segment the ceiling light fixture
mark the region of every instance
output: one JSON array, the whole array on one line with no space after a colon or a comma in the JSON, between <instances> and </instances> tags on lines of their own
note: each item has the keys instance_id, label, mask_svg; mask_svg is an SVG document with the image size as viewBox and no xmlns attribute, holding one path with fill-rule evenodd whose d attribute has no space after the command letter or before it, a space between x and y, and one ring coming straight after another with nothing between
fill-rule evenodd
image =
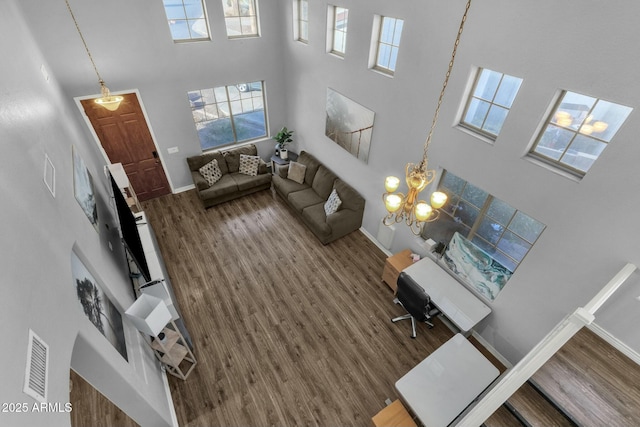
<instances>
[{"instance_id":1,"label":"ceiling light fixture","mask_svg":"<svg viewBox=\"0 0 640 427\"><path fill-rule=\"evenodd\" d=\"M443 207L447 200L447 194L440 192L433 192L430 199L430 203L418 199L419 193L434 180L437 173L433 170L428 170L428 150L434 129L437 122L441 105L454 63L457 50L472 0L468 0L459 28L454 45L451 57L430 129L424 145L423 158L419 164L407 163L405 170L406 182L409 190L406 196L402 193L395 193L399 186L400 178L393 176L387 177L385 181L386 192L382 195L388 214L383 220L384 225L388 226L405 221L415 235L420 234L423 223L435 221L439 216L439 209Z\"/></svg>"},{"instance_id":2,"label":"ceiling light fixture","mask_svg":"<svg viewBox=\"0 0 640 427\"><path fill-rule=\"evenodd\" d=\"M97 76L101 91L101 97L94 100L94 102L110 111L114 111L117 110L124 97L117 95L111 95L109 90L106 86L98 71L95 63L84 38L81 32L68 0L65 0L66 5L75 25L95 72Z\"/></svg>"}]
</instances>

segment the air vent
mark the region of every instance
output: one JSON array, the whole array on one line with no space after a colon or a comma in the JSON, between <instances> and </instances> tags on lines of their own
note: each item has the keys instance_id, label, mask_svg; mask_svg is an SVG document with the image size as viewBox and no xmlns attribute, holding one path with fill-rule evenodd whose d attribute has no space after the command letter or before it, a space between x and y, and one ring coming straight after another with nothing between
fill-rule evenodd
<instances>
[{"instance_id":1,"label":"air vent","mask_svg":"<svg viewBox=\"0 0 640 427\"><path fill-rule=\"evenodd\" d=\"M47 402L47 383L49 355L49 346L43 341L31 330L29 330L29 338L24 386L23 391L28 395L40 402Z\"/></svg>"}]
</instances>

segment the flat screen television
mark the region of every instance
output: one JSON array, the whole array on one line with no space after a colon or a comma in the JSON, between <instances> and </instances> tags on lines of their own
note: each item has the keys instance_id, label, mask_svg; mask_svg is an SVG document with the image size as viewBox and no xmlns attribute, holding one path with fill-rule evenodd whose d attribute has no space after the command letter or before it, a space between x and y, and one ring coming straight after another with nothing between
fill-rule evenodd
<instances>
[{"instance_id":1,"label":"flat screen television","mask_svg":"<svg viewBox=\"0 0 640 427\"><path fill-rule=\"evenodd\" d=\"M120 224L121 233L123 241L129 252L138 266L146 281L150 281L151 279L149 270L138 230L136 220L123 195L112 176L110 174L111 185L112 185L116 208Z\"/></svg>"}]
</instances>

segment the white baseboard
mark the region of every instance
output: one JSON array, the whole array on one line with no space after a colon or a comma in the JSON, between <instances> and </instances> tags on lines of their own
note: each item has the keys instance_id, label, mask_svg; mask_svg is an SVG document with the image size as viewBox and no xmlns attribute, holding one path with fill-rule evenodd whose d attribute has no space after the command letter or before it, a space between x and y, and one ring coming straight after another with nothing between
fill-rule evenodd
<instances>
[{"instance_id":1,"label":"white baseboard","mask_svg":"<svg viewBox=\"0 0 640 427\"><path fill-rule=\"evenodd\" d=\"M193 184L190 185L174 189L174 192L172 193L177 194L183 192L188 191L195 188L195 185Z\"/></svg>"},{"instance_id":2,"label":"white baseboard","mask_svg":"<svg viewBox=\"0 0 640 427\"><path fill-rule=\"evenodd\" d=\"M393 255L392 254L389 250L380 244L375 237L368 232L367 230L362 227L360 227L360 231L373 243L382 251L389 256Z\"/></svg>"},{"instance_id":3,"label":"white baseboard","mask_svg":"<svg viewBox=\"0 0 640 427\"><path fill-rule=\"evenodd\" d=\"M175 427L180 427L177 418L173 401L172 399L170 387L168 382L167 373L163 371L161 375L167 398L168 405L171 416L172 425Z\"/></svg>"},{"instance_id":4,"label":"white baseboard","mask_svg":"<svg viewBox=\"0 0 640 427\"><path fill-rule=\"evenodd\" d=\"M595 323L592 323L586 327L626 356L628 357L636 363L640 365L640 354L632 349L615 337L601 327Z\"/></svg>"},{"instance_id":5,"label":"white baseboard","mask_svg":"<svg viewBox=\"0 0 640 427\"><path fill-rule=\"evenodd\" d=\"M507 368L509 369L514 366L505 358L492 346L480 335L474 330L471 335L477 340L499 361Z\"/></svg>"}]
</instances>

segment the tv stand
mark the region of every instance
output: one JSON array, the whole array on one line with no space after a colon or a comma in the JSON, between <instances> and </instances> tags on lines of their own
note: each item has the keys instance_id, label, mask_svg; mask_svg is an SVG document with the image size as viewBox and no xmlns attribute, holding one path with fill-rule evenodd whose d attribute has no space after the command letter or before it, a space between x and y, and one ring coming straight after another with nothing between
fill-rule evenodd
<instances>
[{"instance_id":1,"label":"tv stand","mask_svg":"<svg viewBox=\"0 0 640 427\"><path fill-rule=\"evenodd\" d=\"M186 342L191 349L193 349L192 340L187 330L179 310L171 282L164 263L154 231L148 221L144 212L139 212L135 214L137 226L151 278L151 281L141 285L136 290L136 297L143 293L154 296L163 300L172 315L172 319L184 337Z\"/></svg>"}]
</instances>

